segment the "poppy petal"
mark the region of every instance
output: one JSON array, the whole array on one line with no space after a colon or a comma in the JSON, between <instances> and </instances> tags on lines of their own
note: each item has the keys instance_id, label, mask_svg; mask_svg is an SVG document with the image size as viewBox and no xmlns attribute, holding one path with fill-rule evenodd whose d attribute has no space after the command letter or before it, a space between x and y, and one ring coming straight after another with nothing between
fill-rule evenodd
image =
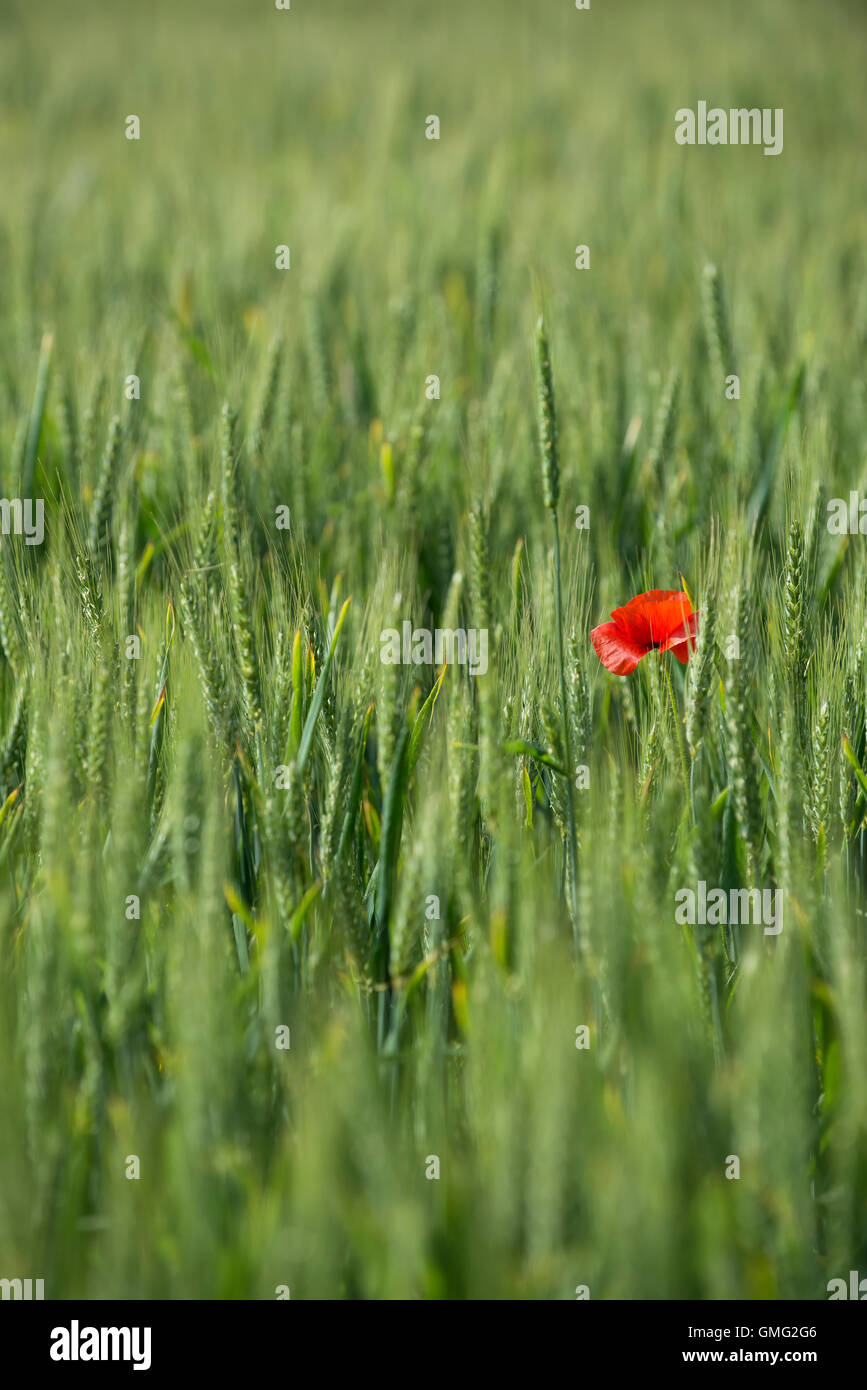
<instances>
[{"instance_id":1,"label":"poppy petal","mask_svg":"<svg viewBox=\"0 0 867 1390\"><path fill-rule=\"evenodd\" d=\"M688 662L690 654L690 646L686 641L664 648L673 654L680 663L686 665Z\"/></svg>"},{"instance_id":2,"label":"poppy petal","mask_svg":"<svg viewBox=\"0 0 867 1390\"><path fill-rule=\"evenodd\" d=\"M662 646L671 634L681 630L691 614L691 606L687 596L683 591L653 590L637 596L624 606L612 611L611 618L620 630L630 637L632 641L648 647Z\"/></svg>"},{"instance_id":3,"label":"poppy petal","mask_svg":"<svg viewBox=\"0 0 867 1390\"><path fill-rule=\"evenodd\" d=\"M694 647L697 631L698 615L692 612L685 620L678 629L674 630L660 645L660 651L671 651L682 664L686 664Z\"/></svg>"},{"instance_id":4,"label":"poppy petal","mask_svg":"<svg viewBox=\"0 0 867 1390\"><path fill-rule=\"evenodd\" d=\"M625 675L633 672L639 661L646 653L646 647L631 640L629 636L623 633L614 622L608 622L597 627L591 631L590 636L597 655L604 666L614 674Z\"/></svg>"}]
</instances>

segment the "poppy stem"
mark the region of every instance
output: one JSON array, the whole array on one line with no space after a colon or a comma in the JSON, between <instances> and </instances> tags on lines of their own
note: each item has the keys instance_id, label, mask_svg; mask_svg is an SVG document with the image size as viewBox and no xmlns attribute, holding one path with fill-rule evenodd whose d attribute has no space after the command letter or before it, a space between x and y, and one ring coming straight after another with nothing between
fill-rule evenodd
<instances>
[{"instance_id":1,"label":"poppy stem","mask_svg":"<svg viewBox=\"0 0 867 1390\"><path fill-rule=\"evenodd\" d=\"M675 697L668 664L663 659L663 667L671 706L679 752L685 793L689 802L690 796L690 786L684 745L681 731L679 711Z\"/></svg>"}]
</instances>

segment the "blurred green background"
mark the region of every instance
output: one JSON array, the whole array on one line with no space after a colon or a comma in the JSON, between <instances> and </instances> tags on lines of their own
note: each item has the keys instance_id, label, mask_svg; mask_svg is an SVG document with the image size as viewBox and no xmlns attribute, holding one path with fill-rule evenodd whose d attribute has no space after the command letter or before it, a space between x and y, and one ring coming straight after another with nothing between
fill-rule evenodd
<instances>
[{"instance_id":1,"label":"blurred green background","mask_svg":"<svg viewBox=\"0 0 867 1390\"><path fill-rule=\"evenodd\" d=\"M826 536L823 505L865 478L867 312L867 22L860 2L607 3L295 0L287 13L262 3L0 3L0 481L10 497L32 461L47 537L37 554L4 537L0 589L2 768L0 935L0 1277L45 1277L47 1297L264 1298L473 1298L637 1298L824 1298L827 1280L867 1264L864 795L841 734L864 760L866 566L856 538ZM722 639L743 632L744 662L709 668L703 692L674 672L678 708L711 708L683 790L676 730L654 658L625 682L604 675L586 633L638 589L680 587L682 574ZM443 626L448 615L492 630L488 684L449 670L419 764L402 793L393 903L371 908L391 768L436 673L381 669L378 633L395 618ZM559 707L550 543L537 462L532 330L541 306L551 337L560 439L569 711ZM673 889L697 879L785 888L785 932L700 941L673 925ZM785 149L677 146L674 111L703 99L710 105L784 108ZM346 595L352 595L308 769L285 805L272 791ZM592 782L579 814L579 921L570 921L563 875L565 797L541 750L557 763L564 716ZM705 265L718 266L742 399L725 402L703 290ZM234 484L219 453L223 401L239 410ZM360 748L360 805L344 852L337 845ZM121 658L129 632L142 637L140 673ZM292 508L291 539L272 526L279 504ZM122 420L119 453L104 448L113 414ZM589 533L571 525L579 502L591 507ZM123 916L131 893L142 897L141 924ZM291 1050L273 1049L279 1023L291 1026ZM428 405L423 382L435 372L443 395ZM289 681L295 632L306 667ZM123 397L128 374L141 377L141 401ZM740 1155L741 1180L725 1181L727 1155ZM277 245L291 247L291 270L275 270ZM266 709L251 716L251 668ZM140 117L141 140L123 138L127 115ZM590 270L575 270L577 244L590 245ZM664 413L675 369L678 407Z\"/></svg>"}]
</instances>

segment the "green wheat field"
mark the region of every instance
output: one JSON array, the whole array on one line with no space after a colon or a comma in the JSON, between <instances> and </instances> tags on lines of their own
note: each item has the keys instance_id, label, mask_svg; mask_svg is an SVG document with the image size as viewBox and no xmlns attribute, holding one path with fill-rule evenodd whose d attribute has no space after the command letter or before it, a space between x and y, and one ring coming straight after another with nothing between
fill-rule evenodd
<instances>
[{"instance_id":1,"label":"green wheat field","mask_svg":"<svg viewBox=\"0 0 867 1390\"><path fill-rule=\"evenodd\" d=\"M867 17L860 2L596 0L582 13L568 0L291 0L30 3L0 0L0 494L44 501L44 539L0 536L0 1279L44 1278L46 1299L826 1299L828 1282L867 1265L867 534L828 528L829 502L867 496ZM699 618L689 664L652 650L629 676L608 673L589 640L613 608L650 589L685 590ZM785 148L679 146L674 112L698 104L784 110ZM779 891L782 927L678 922L674 895L698 886ZM460 662L383 664L382 632L414 629L487 632L487 671Z\"/></svg>"}]
</instances>

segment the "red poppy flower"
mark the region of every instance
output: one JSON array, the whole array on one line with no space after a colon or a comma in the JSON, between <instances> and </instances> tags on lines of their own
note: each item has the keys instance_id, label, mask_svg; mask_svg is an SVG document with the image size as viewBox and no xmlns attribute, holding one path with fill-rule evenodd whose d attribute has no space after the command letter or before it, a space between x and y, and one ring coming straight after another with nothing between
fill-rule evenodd
<instances>
[{"instance_id":1,"label":"red poppy flower","mask_svg":"<svg viewBox=\"0 0 867 1390\"><path fill-rule=\"evenodd\" d=\"M633 671L641 658L652 650L671 651L682 664L686 664L696 635L698 615L694 612L688 595L684 591L652 590L637 596L624 606L611 612L611 621L592 629L590 636L596 653L603 665L614 674L625 675Z\"/></svg>"}]
</instances>

